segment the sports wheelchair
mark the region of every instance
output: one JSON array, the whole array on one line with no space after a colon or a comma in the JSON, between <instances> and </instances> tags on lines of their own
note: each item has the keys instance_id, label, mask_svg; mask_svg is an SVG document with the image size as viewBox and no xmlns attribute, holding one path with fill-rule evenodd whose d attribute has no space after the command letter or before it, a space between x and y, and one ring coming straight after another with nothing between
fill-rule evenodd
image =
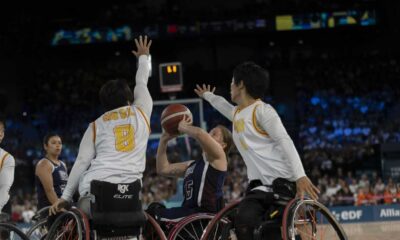
<instances>
[{"instance_id":1,"label":"sports wheelchair","mask_svg":"<svg viewBox=\"0 0 400 240\"><path fill-rule=\"evenodd\" d=\"M82 198L78 205L79 208L73 207L70 210L63 213L57 218L51 226L47 234L46 239L52 240L56 239L65 240L71 240L130 239L155 239L166 240L165 235L155 220L143 211L139 197L142 184L138 181L128 184L116 184L99 181L91 181L91 194ZM149 222L146 233L142 232L145 221Z\"/></svg>"},{"instance_id":2,"label":"sports wheelchair","mask_svg":"<svg viewBox=\"0 0 400 240\"><path fill-rule=\"evenodd\" d=\"M272 203L268 211L265 213L263 222L254 229L253 236L255 240L269 239L298 240L337 240L346 240L348 239L343 229L334 217L325 206L318 202L310 199L304 199L294 198L293 194L287 194L288 191L274 191L269 193L272 199ZM201 237L202 240L224 240L229 239L233 240L237 238L235 231L235 217L238 211L240 200L237 200L224 208L211 220Z\"/></svg>"},{"instance_id":3,"label":"sports wheelchair","mask_svg":"<svg viewBox=\"0 0 400 240\"><path fill-rule=\"evenodd\" d=\"M213 214L201 213L188 216L171 226L169 233L167 238L157 221L153 217L142 210L139 198L140 184L135 182L131 184L118 187L118 184L113 184L105 182L93 181L91 184L91 194L87 197L91 201L82 201L83 203L77 205L81 208L72 207L69 211L62 213L55 221L50 228L45 239L75 240L104 239L142 239L146 240L187 239L200 239L203 232L207 225L214 216ZM90 202L89 211L82 211L87 208L85 203ZM127 191L123 193L120 191Z\"/></svg>"}]
</instances>

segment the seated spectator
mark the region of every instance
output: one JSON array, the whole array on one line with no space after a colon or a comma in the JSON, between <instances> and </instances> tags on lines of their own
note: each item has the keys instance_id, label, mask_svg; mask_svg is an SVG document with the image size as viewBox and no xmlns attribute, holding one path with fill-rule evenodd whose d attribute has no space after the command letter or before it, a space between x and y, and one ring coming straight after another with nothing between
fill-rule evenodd
<instances>
[{"instance_id":1,"label":"seated spectator","mask_svg":"<svg viewBox=\"0 0 400 240\"><path fill-rule=\"evenodd\" d=\"M354 195L350 190L348 186L347 185L343 187L339 190L337 194L337 198L338 200L336 205L341 205L345 206L354 205Z\"/></svg>"}]
</instances>

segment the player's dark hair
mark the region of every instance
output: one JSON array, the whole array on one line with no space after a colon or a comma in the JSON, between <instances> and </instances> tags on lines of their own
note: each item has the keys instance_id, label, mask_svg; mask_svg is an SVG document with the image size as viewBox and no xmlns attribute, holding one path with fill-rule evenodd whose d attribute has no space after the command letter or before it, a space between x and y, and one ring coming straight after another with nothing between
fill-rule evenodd
<instances>
[{"instance_id":1,"label":"player's dark hair","mask_svg":"<svg viewBox=\"0 0 400 240\"><path fill-rule=\"evenodd\" d=\"M269 86L270 80L268 71L264 69L258 65L253 62L245 62L240 64L234 69L233 74L234 84L238 86L242 82L246 89L248 94L255 99L263 97Z\"/></svg>"},{"instance_id":2,"label":"player's dark hair","mask_svg":"<svg viewBox=\"0 0 400 240\"><path fill-rule=\"evenodd\" d=\"M100 101L105 111L109 111L114 109L128 105L128 103L132 103L134 98L133 93L128 85L125 80L118 79L116 80L111 80L105 83L101 88L99 92L99 95Z\"/></svg>"},{"instance_id":3,"label":"player's dark hair","mask_svg":"<svg viewBox=\"0 0 400 240\"><path fill-rule=\"evenodd\" d=\"M217 129L218 128L221 130L223 138L223 141L226 145L224 149L226 155L228 155L231 149L233 144L233 140L231 131L226 127L222 125L217 125Z\"/></svg>"},{"instance_id":4,"label":"player's dark hair","mask_svg":"<svg viewBox=\"0 0 400 240\"><path fill-rule=\"evenodd\" d=\"M59 137L61 138L59 134L55 133L48 133L44 136L43 140L43 144L47 146L49 144L49 140L53 137Z\"/></svg>"}]
</instances>

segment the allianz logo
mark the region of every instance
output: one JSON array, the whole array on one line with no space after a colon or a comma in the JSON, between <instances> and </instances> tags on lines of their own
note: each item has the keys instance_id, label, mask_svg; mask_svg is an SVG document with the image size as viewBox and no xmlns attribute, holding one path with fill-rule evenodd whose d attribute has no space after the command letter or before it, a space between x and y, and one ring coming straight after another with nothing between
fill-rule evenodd
<instances>
[{"instance_id":1,"label":"allianz logo","mask_svg":"<svg viewBox=\"0 0 400 240\"><path fill-rule=\"evenodd\" d=\"M332 211L332 213L338 221L342 221L357 220L361 219L363 212L362 210L349 210L347 211L339 211L341 212Z\"/></svg>"},{"instance_id":2,"label":"allianz logo","mask_svg":"<svg viewBox=\"0 0 400 240\"><path fill-rule=\"evenodd\" d=\"M380 217L400 217L400 211L399 209L387 208L385 209L381 209L380 213Z\"/></svg>"}]
</instances>

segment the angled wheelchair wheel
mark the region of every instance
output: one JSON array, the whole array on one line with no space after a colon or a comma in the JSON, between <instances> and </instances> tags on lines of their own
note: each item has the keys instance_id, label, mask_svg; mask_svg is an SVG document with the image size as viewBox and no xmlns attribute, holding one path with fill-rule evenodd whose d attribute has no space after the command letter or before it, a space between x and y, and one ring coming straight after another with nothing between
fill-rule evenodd
<instances>
[{"instance_id":1,"label":"angled wheelchair wheel","mask_svg":"<svg viewBox=\"0 0 400 240\"><path fill-rule=\"evenodd\" d=\"M202 213L197 213L199 214L194 214L186 217L180 221L172 228L168 237L169 240L200 240L203 233L208 224L213 218L215 216L214 214Z\"/></svg>"},{"instance_id":2,"label":"angled wheelchair wheel","mask_svg":"<svg viewBox=\"0 0 400 240\"><path fill-rule=\"evenodd\" d=\"M47 235L48 230L47 226L47 222L49 211L50 206L46 206L48 207L41 208L32 218L33 224L26 234L29 239L34 240L38 240L43 239L43 237Z\"/></svg>"},{"instance_id":3,"label":"angled wheelchair wheel","mask_svg":"<svg viewBox=\"0 0 400 240\"><path fill-rule=\"evenodd\" d=\"M3 240L29 240L29 238L20 230L15 226L11 224L7 223L0 223L0 239Z\"/></svg>"},{"instance_id":4,"label":"angled wheelchair wheel","mask_svg":"<svg viewBox=\"0 0 400 240\"><path fill-rule=\"evenodd\" d=\"M34 240L39 240L43 239L44 235L45 237L48 231L47 226L47 219L41 219L37 221L36 221L32 227L30 228L26 234L29 239Z\"/></svg>"},{"instance_id":5,"label":"angled wheelchair wheel","mask_svg":"<svg viewBox=\"0 0 400 240\"><path fill-rule=\"evenodd\" d=\"M228 205L217 214L215 216L209 223L203 233L201 239L206 240L230 240L237 239L234 229L234 220L238 210L238 206L241 200L238 200Z\"/></svg>"},{"instance_id":6,"label":"angled wheelchair wheel","mask_svg":"<svg viewBox=\"0 0 400 240\"><path fill-rule=\"evenodd\" d=\"M348 240L346 234L341 226L327 208L317 201L307 199L303 200L299 199L294 199L286 206L282 221L282 234L283 240L299 240L297 239L306 240Z\"/></svg>"},{"instance_id":7,"label":"angled wheelchair wheel","mask_svg":"<svg viewBox=\"0 0 400 240\"><path fill-rule=\"evenodd\" d=\"M54 222L50 228L47 235L45 239L52 240L86 240L83 235L82 232L83 232L82 225L80 217L75 213L71 211L67 211L67 212L62 213Z\"/></svg>"},{"instance_id":8,"label":"angled wheelchair wheel","mask_svg":"<svg viewBox=\"0 0 400 240\"><path fill-rule=\"evenodd\" d=\"M165 234L155 219L150 215L146 213L145 213L147 220L142 232L142 239L145 240L167 240L167 238L165 235Z\"/></svg>"}]
</instances>

